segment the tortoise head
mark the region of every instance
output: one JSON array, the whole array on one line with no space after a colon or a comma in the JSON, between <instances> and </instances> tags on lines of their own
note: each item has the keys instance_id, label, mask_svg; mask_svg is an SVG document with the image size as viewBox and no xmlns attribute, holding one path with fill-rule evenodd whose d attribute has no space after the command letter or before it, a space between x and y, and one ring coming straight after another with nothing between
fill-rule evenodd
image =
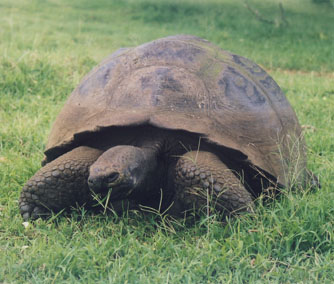
<instances>
[{"instance_id":1,"label":"tortoise head","mask_svg":"<svg viewBox=\"0 0 334 284\"><path fill-rule=\"evenodd\" d=\"M88 183L90 189L96 193L106 192L111 189L111 198L115 200L125 198L132 193L135 189L143 186L149 175L154 169L156 165L156 160L146 148L144 149L137 147L125 145L117 146L111 148L102 154L90 168Z\"/></svg>"}]
</instances>

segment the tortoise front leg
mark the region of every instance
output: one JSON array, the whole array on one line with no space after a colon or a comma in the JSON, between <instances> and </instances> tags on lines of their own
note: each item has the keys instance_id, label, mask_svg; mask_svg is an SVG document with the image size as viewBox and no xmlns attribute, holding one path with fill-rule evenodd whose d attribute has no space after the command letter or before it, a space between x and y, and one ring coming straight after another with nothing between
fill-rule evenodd
<instances>
[{"instance_id":1,"label":"tortoise front leg","mask_svg":"<svg viewBox=\"0 0 334 284\"><path fill-rule=\"evenodd\" d=\"M176 165L175 172L175 199L174 197L175 207L171 209L174 214L175 209L180 213L193 209L198 212L200 210L205 209L205 213L212 208L218 211L230 214L242 211L250 211L253 206L253 199L251 195L242 184L241 178L236 175L213 153L200 151L192 151L181 156Z\"/></svg>"},{"instance_id":2,"label":"tortoise front leg","mask_svg":"<svg viewBox=\"0 0 334 284\"><path fill-rule=\"evenodd\" d=\"M87 180L89 173L89 168L101 154L103 152L93 148L82 146L75 149L57 158L40 169L26 184L22 190L19 201L20 212L24 220L33 219L50 214L50 210L56 212L77 204L81 205L88 201L90 197L90 192L87 184Z\"/></svg>"}]
</instances>

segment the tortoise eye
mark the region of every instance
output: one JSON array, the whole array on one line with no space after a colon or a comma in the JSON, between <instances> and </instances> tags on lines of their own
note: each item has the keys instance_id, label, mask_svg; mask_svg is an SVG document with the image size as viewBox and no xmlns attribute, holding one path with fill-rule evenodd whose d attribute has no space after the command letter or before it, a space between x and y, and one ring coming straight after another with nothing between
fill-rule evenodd
<instances>
[{"instance_id":1,"label":"tortoise eye","mask_svg":"<svg viewBox=\"0 0 334 284\"><path fill-rule=\"evenodd\" d=\"M108 184L112 183L118 179L119 175L119 173L115 172L111 173L106 179L106 180Z\"/></svg>"}]
</instances>

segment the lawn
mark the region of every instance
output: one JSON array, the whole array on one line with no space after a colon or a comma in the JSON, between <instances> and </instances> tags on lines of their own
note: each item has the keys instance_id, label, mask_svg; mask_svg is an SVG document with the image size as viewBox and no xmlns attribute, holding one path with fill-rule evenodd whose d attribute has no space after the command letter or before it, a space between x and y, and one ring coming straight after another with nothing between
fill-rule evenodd
<instances>
[{"instance_id":1,"label":"lawn","mask_svg":"<svg viewBox=\"0 0 334 284\"><path fill-rule=\"evenodd\" d=\"M326 4L315 4L310 0L282 0L288 26L281 24L278 1L249 0L250 6L267 19L277 22L272 25L259 20L246 8L241 0L159 0L94 0L0 0L0 283L248 283L332 283L334 279L334 169L334 8ZM269 202L258 200L255 214L229 220L222 224L215 216L206 216L191 224L179 220L172 222L156 214L129 212L119 217L108 214L92 214L82 209L44 221L40 220L25 227L18 210L18 199L22 186L39 168L50 127L69 94L87 72L105 57L120 47L133 46L161 37L181 33L204 37L223 48L252 59L268 71L282 88L295 110L303 128L308 148L308 166L320 177L322 188L311 192L306 189L299 192L287 190L276 200Z\"/></svg>"}]
</instances>

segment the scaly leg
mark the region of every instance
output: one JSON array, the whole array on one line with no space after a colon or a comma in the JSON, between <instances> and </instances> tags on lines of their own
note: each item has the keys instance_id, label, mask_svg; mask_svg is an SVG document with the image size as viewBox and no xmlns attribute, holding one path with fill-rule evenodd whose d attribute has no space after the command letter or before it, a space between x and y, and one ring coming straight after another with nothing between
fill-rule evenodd
<instances>
[{"instance_id":1,"label":"scaly leg","mask_svg":"<svg viewBox=\"0 0 334 284\"><path fill-rule=\"evenodd\" d=\"M81 146L57 158L40 169L26 184L22 190L19 201L20 212L24 220L35 219L44 215L49 215L51 210L56 212L77 204L81 205L90 200L90 192L87 184L87 180L89 173L89 168L101 154L102 151L89 147Z\"/></svg>"},{"instance_id":2,"label":"scaly leg","mask_svg":"<svg viewBox=\"0 0 334 284\"><path fill-rule=\"evenodd\" d=\"M241 178L234 174L232 170L225 165L214 153L199 151L192 151L181 156L176 165L175 172L175 196L174 200L175 204L173 211L177 211L180 213L193 209L197 211L205 209L205 212L212 208L218 211L232 214L241 211L251 211L253 204L253 199L251 195L242 184Z\"/></svg>"}]
</instances>

